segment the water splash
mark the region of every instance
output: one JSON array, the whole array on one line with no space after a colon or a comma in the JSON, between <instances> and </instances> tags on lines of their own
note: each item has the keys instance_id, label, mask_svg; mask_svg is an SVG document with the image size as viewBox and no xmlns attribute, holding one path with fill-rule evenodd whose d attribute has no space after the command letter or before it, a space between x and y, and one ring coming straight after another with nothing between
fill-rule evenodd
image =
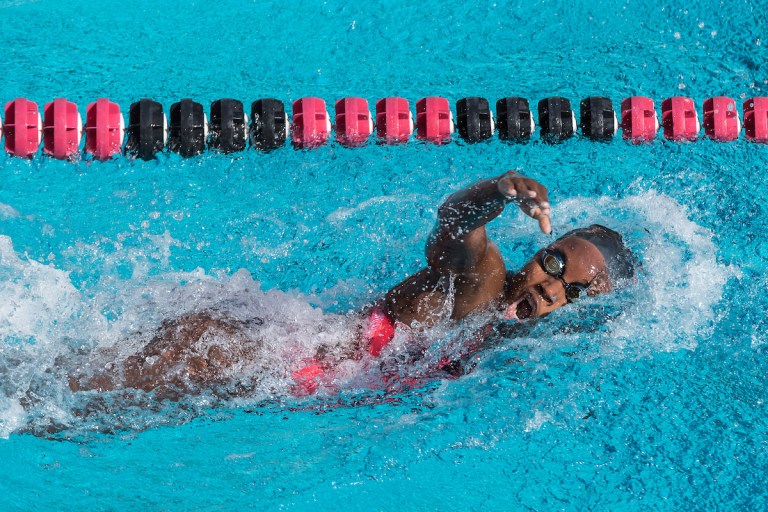
<instances>
[{"instance_id":1,"label":"water splash","mask_svg":"<svg viewBox=\"0 0 768 512\"><path fill-rule=\"evenodd\" d=\"M75 287L70 272L24 258L14 252L10 237L0 237L0 303L2 307L0 366L6 373L0 397L0 436L22 429L45 431L53 427L77 431L121 428L136 429L182 421L217 407L237 407L271 400L292 401L290 374L322 346L341 360L361 323L357 314L326 313L312 304L323 300L278 290L264 290L245 269L230 275L209 274L200 269L189 272L151 270L168 267L168 250L176 241L168 236L143 237L138 247L107 241L71 249L97 255L86 259L97 279L85 280ZM559 203L555 227L559 233L591 223L602 223L620 231L643 263L639 283L622 291L562 309L537 324L499 338L470 362L482 376L498 370L496 354L503 354L502 363L522 350L530 362L553 350L571 350L590 345L599 346L602 358L618 358L693 348L717 323L715 309L727 280L738 275L738 270L719 263L712 233L691 221L685 209L670 197L650 191L625 198L573 198ZM156 334L163 321L198 311L214 311L250 326L243 335L262 340L258 358L233 365L230 378L239 382L259 375L246 397L222 400L214 394L199 393L176 403L154 401L151 393L136 392L129 397L134 407L126 407L125 394L71 393L66 379L73 374L93 373L136 353ZM398 393L446 375L435 370L443 360L465 356L466 347L492 318L478 316L457 326L446 322L420 333L400 331L380 360L365 358L343 362L319 395L326 397L336 393L349 396L387 390ZM505 232L498 237L504 247L524 247L530 243L530 234ZM216 335L209 342L235 346L240 338Z\"/></svg>"}]
</instances>

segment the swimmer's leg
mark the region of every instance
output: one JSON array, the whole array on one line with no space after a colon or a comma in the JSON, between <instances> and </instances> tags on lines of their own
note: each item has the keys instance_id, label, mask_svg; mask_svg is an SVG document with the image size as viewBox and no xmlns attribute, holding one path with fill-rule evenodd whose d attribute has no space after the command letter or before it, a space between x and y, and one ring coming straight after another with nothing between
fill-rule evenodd
<instances>
[{"instance_id":1,"label":"swimmer's leg","mask_svg":"<svg viewBox=\"0 0 768 512\"><path fill-rule=\"evenodd\" d=\"M163 395L179 395L194 392L206 387L210 388L223 383L226 379L227 370L240 360L255 357L257 349L261 346L261 340L247 339L243 331L245 324L236 320L214 317L211 313L204 312L185 315L176 319L163 322L158 332L137 355L130 356L121 362L113 363L109 369L87 378L76 376L69 376L69 387L74 391L96 390L101 391L129 388L146 391L167 390ZM215 340L225 338L232 341L226 347Z\"/></svg>"}]
</instances>

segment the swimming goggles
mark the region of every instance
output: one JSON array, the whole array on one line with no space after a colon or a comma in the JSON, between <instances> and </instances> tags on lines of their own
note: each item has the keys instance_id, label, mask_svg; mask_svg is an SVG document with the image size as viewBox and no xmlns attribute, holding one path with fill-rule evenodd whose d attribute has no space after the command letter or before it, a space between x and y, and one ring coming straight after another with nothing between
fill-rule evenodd
<instances>
[{"instance_id":1,"label":"swimming goggles","mask_svg":"<svg viewBox=\"0 0 768 512\"><path fill-rule=\"evenodd\" d=\"M587 291L592 281L586 285L578 283L568 283L562 278L565 268L565 260L560 252L548 249L543 249L541 253L540 260L541 266L547 274L560 280L564 286L565 290L565 295L567 303L573 303L579 301Z\"/></svg>"}]
</instances>

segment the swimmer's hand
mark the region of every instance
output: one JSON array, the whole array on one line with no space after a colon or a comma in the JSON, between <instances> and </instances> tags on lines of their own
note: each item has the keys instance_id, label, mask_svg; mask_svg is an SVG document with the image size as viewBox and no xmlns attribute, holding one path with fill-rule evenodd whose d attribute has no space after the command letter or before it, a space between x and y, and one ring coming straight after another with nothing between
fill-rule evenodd
<instances>
[{"instance_id":1,"label":"swimmer's hand","mask_svg":"<svg viewBox=\"0 0 768 512\"><path fill-rule=\"evenodd\" d=\"M548 201L548 191L545 187L533 179L524 176L514 171L509 171L498 180L497 185L499 192L509 199L517 201L521 210L527 215L537 220L540 228L543 233L547 234L551 233L550 211L551 213L550 205Z\"/></svg>"}]
</instances>

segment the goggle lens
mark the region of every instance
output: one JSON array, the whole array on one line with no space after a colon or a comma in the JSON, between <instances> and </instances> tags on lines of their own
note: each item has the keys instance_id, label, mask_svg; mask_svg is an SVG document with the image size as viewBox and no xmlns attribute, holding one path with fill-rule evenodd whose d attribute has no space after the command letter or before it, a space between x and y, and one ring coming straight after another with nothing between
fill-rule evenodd
<instances>
[{"instance_id":1,"label":"goggle lens","mask_svg":"<svg viewBox=\"0 0 768 512\"><path fill-rule=\"evenodd\" d=\"M558 277L563 274L564 263L562 259L556 253L548 252L544 252L542 255L542 264L545 270L548 274L553 276Z\"/></svg>"},{"instance_id":2,"label":"goggle lens","mask_svg":"<svg viewBox=\"0 0 768 512\"><path fill-rule=\"evenodd\" d=\"M565 288L565 296L568 303L578 302L587 291L588 287L581 284L570 284L565 282L562 277L565 267L565 263L563 258L557 251L543 250L541 257L541 264L545 272L549 275L557 278L561 280Z\"/></svg>"},{"instance_id":3,"label":"goggle lens","mask_svg":"<svg viewBox=\"0 0 768 512\"><path fill-rule=\"evenodd\" d=\"M587 291L587 288L582 285L574 284L569 284L566 288L566 298L569 303L577 302L581 299L583 294Z\"/></svg>"}]
</instances>

